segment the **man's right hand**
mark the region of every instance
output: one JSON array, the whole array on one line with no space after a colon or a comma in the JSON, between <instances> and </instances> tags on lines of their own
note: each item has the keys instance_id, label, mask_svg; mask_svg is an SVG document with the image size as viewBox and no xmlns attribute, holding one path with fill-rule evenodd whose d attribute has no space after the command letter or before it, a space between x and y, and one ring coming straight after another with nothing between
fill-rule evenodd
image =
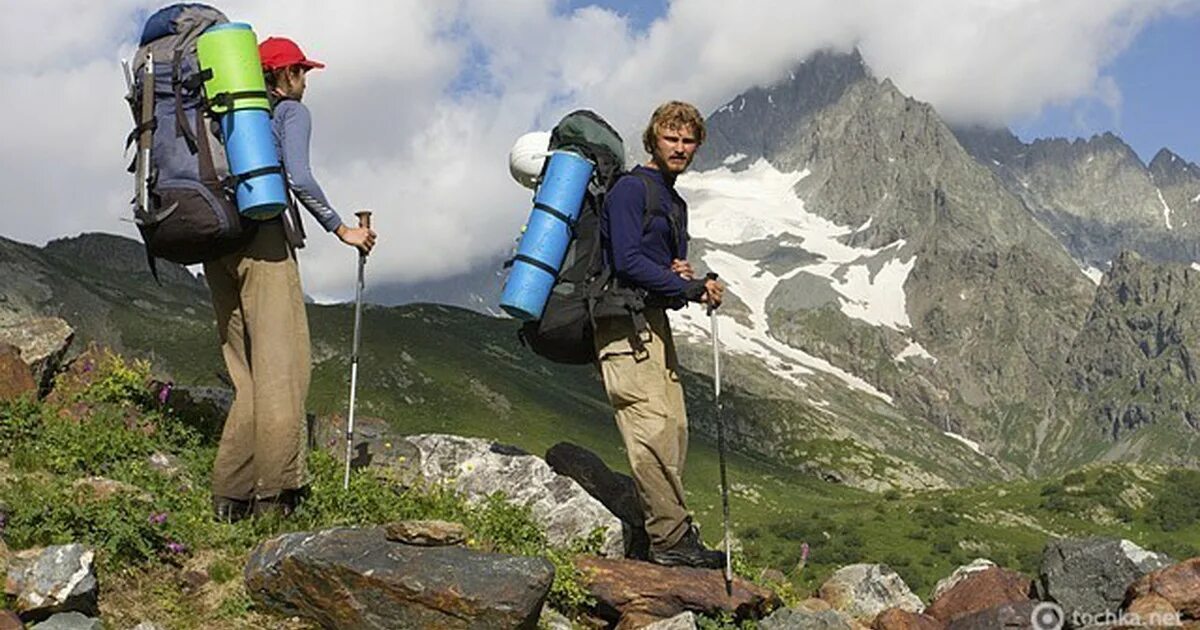
<instances>
[{"instance_id":1,"label":"man's right hand","mask_svg":"<svg viewBox=\"0 0 1200 630\"><path fill-rule=\"evenodd\" d=\"M723 297L724 285L719 281L715 279L707 279L705 282L705 291L700 300L700 302L714 308L720 307Z\"/></svg>"},{"instance_id":2,"label":"man's right hand","mask_svg":"<svg viewBox=\"0 0 1200 630\"><path fill-rule=\"evenodd\" d=\"M356 227L352 228L344 224L337 229L336 234L343 243L355 247L365 255L370 253L375 244L376 234L373 230L363 227Z\"/></svg>"}]
</instances>

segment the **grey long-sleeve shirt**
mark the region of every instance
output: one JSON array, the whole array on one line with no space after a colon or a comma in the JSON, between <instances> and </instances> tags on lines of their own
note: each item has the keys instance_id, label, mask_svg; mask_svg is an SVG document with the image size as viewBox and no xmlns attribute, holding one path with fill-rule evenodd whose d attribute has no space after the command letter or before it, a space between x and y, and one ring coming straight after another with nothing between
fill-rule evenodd
<instances>
[{"instance_id":1,"label":"grey long-sleeve shirt","mask_svg":"<svg viewBox=\"0 0 1200 630\"><path fill-rule=\"evenodd\" d=\"M275 105L272 122L276 146L283 163L290 188L295 196L326 231L333 232L344 222L331 205L312 173L310 163L310 143L312 127L311 113L302 102L294 100L281 100Z\"/></svg>"}]
</instances>

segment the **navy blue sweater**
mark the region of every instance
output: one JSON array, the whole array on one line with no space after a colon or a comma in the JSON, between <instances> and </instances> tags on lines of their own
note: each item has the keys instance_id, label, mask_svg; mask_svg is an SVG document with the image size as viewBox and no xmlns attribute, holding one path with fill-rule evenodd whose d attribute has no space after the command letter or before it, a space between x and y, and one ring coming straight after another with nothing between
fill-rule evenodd
<instances>
[{"instance_id":1,"label":"navy blue sweater","mask_svg":"<svg viewBox=\"0 0 1200 630\"><path fill-rule=\"evenodd\" d=\"M663 204L674 203L678 224L678 241L672 249L670 224L664 215L658 214L652 219L647 229L642 231L647 198L645 184L639 176L625 175L607 193L601 218L601 235L606 261L617 277L625 283L665 297L684 297L695 300L703 290L703 280L687 281L670 270L673 258L687 259L687 206L672 185L668 185L660 171L638 165L633 171L648 174L660 187L658 196Z\"/></svg>"}]
</instances>

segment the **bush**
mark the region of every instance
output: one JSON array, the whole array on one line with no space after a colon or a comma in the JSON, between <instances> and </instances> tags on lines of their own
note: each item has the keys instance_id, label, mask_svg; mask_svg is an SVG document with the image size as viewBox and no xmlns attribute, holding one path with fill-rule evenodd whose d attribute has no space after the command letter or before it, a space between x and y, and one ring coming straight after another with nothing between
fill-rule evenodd
<instances>
[{"instance_id":1,"label":"bush","mask_svg":"<svg viewBox=\"0 0 1200 630\"><path fill-rule=\"evenodd\" d=\"M1175 470L1168 474L1162 490L1147 507L1148 520L1157 525L1163 532L1173 532L1189 526L1200 520L1200 471L1188 470Z\"/></svg>"}]
</instances>

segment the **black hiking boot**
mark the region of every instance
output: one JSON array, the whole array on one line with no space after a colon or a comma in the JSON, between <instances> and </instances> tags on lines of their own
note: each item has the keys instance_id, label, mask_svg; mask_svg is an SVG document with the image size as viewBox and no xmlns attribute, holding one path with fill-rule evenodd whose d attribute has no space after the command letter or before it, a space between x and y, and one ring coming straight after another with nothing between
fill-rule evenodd
<instances>
[{"instance_id":1,"label":"black hiking boot","mask_svg":"<svg viewBox=\"0 0 1200 630\"><path fill-rule=\"evenodd\" d=\"M219 522L232 524L244 519L250 515L251 511L251 501L213 495L212 500L214 519Z\"/></svg>"},{"instance_id":2,"label":"black hiking boot","mask_svg":"<svg viewBox=\"0 0 1200 630\"><path fill-rule=\"evenodd\" d=\"M650 549L650 561L656 564L667 566L685 566L697 568L718 569L724 569L725 559L723 552L707 549L701 540L695 527L689 525L687 531L673 547L659 551Z\"/></svg>"}]
</instances>

